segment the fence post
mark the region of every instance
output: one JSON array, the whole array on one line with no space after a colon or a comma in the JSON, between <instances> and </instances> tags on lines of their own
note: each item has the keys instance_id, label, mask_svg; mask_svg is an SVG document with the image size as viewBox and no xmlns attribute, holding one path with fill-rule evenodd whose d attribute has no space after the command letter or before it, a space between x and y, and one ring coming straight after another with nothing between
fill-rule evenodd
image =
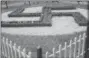
<instances>
[{"instance_id":1,"label":"fence post","mask_svg":"<svg viewBox=\"0 0 89 58\"><path fill-rule=\"evenodd\" d=\"M10 45L11 53L11 58L13 58L13 52L12 45L12 41L10 41Z\"/></svg>"},{"instance_id":2,"label":"fence post","mask_svg":"<svg viewBox=\"0 0 89 58\"><path fill-rule=\"evenodd\" d=\"M81 45L80 47L81 43L81 36L80 34L78 41L78 58L80 57L80 51Z\"/></svg>"},{"instance_id":3,"label":"fence post","mask_svg":"<svg viewBox=\"0 0 89 58\"><path fill-rule=\"evenodd\" d=\"M53 58L57 57L55 55L55 48L53 48Z\"/></svg>"},{"instance_id":4,"label":"fence post","mask_svg":"<svg viewBox=\"0 0 89 58\"><path fill-rule=\"evenodd\" d=\"M22 51L22 54L23 58L26 58L26 51L25 47Z\"/></svg>"},{"instance_id":5,"label":"fence post","mask_svg":"<svg viewBox=\"0 0 89 58\"><path fill-rule=\"evenodd\" d=\"M75 36L74 40L74 44L75 42L74 47L74 58L76 58L76 44L77 40L76 42L77 38Z\"/></svg>"},{"instance_id":6,"label":"fence post","mask_svg":"<svg viewBox=\"0 0 89 58\"><path fill-rule=\"evenodd\" d=\"M59 58L61 58L61 43L59 46Z\"/></svg>"},{"instance_id":7,"label":"fence post","mask_svg":"<svg viewBox=\"0 0 89 58\"><path fill-rule=\"evenodd\" d=\"M3 47L2 38L1 40L1 48L0 53L1 51L0 55L4 55L3 50L4 52Z\"/></svg>"},{"instance_id":8,"label":"fence post","mask_svg":"<svg viewBox=\"0 0 89 58\"><path fill-rule=\"evenodd\" d=\"M20 52L21 47L19 45L17 49L18 53L18 57L21 58L21 50Z\"/></svg>"},{"instance_id":9,"label":"fence post","mask_svg":"<svg viewBox=\"0 0 89 58\"><path fill-rule=\"evenodd\" d=\"M42 49L39 45L37 48L37 58L42 58Z\"/></svg>"},{"instance_id":10,"label":"fence post","mask_svg":"<svg viewBox=\"0 0 89 58\"><path fill-rule=\"evenodd\" d=\"M6 39L6 43L7 51L7 57L10 58L10 54L9 47L8 39Z\"/></svg>"},{"instance_id":11,"label":"fence post","mask_svg":"<svg viewBox=\"0 0 89 58\"><path fill-rule=\"evenodd\" d=\"M8 56L6 46L6 40L5 37L3 41L4 45L5 57L8 57L7 54Z\"/></svg>"},{"instance_id":12,"label":"fence post","mask_svg":"<svg viewBox=\"0 0 89 58\"><path fill-rule=\"evenodd\" d=\"M45 55L45 58L48 58L48 50Z\"/></svg>"},{"instance_id":13,"label":"fence post","mask_svg":"<svg viewBox=\"0 0 89 58\"><path fill-rule=\"evenodd\" d=\"M85 46L85 36L84 38L85 34L84 32L82 39L83 43L82 48L82 55L84 58Z\"/></svg>"},{"instance_id":14,"label":"fence post","mask_svg":"<svg viewBox=\"0 0 89 58\"><path fill-rule=\"evenodd\" d=\"M13 47L14 53L14 58L17 58L17 53L16 48L16 44L15 42Z\"/></svg>"},{"instance_id":15,"label":"fence post","mask_svg":"<svg viewBox=\"0 0 89 58\"><path fill-rule=\"evenodd\" d=\"M27 55L29 56L26 58L31 58L31 51L29 51Z\"/></svg>"},{"instance_id":16,"label":"fence post","mask_svg":"<svg viewBox=\"0 0 89 58\"><path fill-rule=\"evenodd\" d=\"M2 50L4 56L5 54L5 45L4 41L5 43L5 38L3 36L2 43Z\"/></svg>"},{"instance_id":17,"label":"fence post","mask_svg":"<svg viewBox=\"0 0 89 58\"><path fill-rule=\"evenodd\" d=\"M65 48L64 46L65 50L64 58L67 58L67 53L66 55L67 51L67 42L65 42Z\"/></svg>"},{"instance_id":18,"label":"fence post","mask_svg":"<svg viewBox=\"0 0 89 58\"><path fill-rule=\"evenodd\" d=\"M70 46L69 50L70 48L69 54L69 58L73 57L72 56L71 52L72 48L72 40L70 40L70 44L69 44Z\"/></svg>"}]
</instances>

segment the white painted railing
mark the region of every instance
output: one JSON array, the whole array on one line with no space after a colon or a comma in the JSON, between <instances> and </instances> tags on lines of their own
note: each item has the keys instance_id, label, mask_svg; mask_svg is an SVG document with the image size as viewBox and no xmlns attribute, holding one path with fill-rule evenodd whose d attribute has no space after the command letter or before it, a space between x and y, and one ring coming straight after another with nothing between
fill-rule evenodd
<instances>
[{"instance_id":1,"label":"white painted railing","mask_svg":"<svg viewBox=\"0 0 89 58\"><path fill-rule=\"evenodd\" d=\"M27 55L26 50L25 48L21 50L21 46L17 46L16 43L12 43L12 41L10 41L6 38L3 37L2 41L1 42L2 47L1 45L1 47L2 55L7 58L31 58L31 54L32 54L30 50Z\"/></svg>"},{"instance_id":2,"label":"white painted railing","mask_svg":"<svg viewBox=\"0 0 89 58\"><path fill-rule=\"evenodd\" d=\"M56 58L81 58L82 57L83 58L85 51L84 52L85 47L84 49L85 45L85 41L86 35L85 33L81 35L78 36L80 37L75 37L74 39L69 41L69 43L65 42L63 46L61 43L58 47L58 49L54 47L52 50L52 55L51 53L47 51L45 55L45 58L50 58L50 57L54 58L58 57ZM16 43L12 43L12 41L10 41L6 38L3 37L1 43L1 51L3 56L7 58L33 58L31 57L32 53L30 50L27 54L25 47L23 50L21 47L22 46L17 46ZM40 49L37 49L39 54L40 50ZM43 55L41 54L36 55L40 57L40 55ZM88 49L89 51L89 48Z\"/></svg>"},{"instance_id":3,"label":"white painted railing","mask_svg":"<svg viewBox=\"0 0 89 58\"><path fill-rule=\"evenodd\" d=\"M78 39L76 36L74 39L75 40L70 40L69 46L66 41L63 46L64 46L63 48L61 44L60 43L58 51L56 50L58 49L54 48L52 50L52 54L51 54L47 51L45 55L45 58L50 58L50 57L54 58L58 57L59 58L79 58L83 57L84 53L85 53L84 49L85 43L86 34L84 33L83 35L79 35ZM63 53L63 51L64 51L64 52Z\"/></svg>"}]
</instances>

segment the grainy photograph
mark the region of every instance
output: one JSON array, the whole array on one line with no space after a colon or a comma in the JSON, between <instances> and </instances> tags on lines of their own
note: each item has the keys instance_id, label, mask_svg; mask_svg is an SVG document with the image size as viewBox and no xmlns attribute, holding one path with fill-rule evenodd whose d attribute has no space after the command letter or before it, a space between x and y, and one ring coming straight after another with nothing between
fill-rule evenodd
<instances>
[{"instance_id":1,"label":"grainy photograph","mask_svg":"<svg viewBox=\"0 0 89 58\"><path fill-rule=\"evenodd\" d=\"M14 1L0 1L1 3L1 39L1 49L0 47L1 53L1 58L89 58L89 29L89 17L88 19L89 13L89 1L62 1L58 0L50 1L52 0L47 1L43 0L45 1L18 1L12 0Z\"/></svg>"}]
</instances>

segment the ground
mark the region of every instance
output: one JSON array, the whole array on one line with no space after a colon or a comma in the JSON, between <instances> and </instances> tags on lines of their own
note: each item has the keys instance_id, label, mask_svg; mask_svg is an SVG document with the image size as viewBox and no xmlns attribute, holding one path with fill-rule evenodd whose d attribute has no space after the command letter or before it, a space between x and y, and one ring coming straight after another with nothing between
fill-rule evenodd
<instances>
[{"instance_id":1,"label":"ground","mask_svg":"<svg viewBox=\"0 0 89 58\"><path fill-rule=\"evenodd\" d=\"M21 35L19 34L24 35L43 35L41 36L48 35L56 35L60 34L58 35L65 34L70 34L74 32L77 32L86 31L86 26L80 26L76 23L75 19L77 19L72 17L73 16L60 16L62 17L58 16L53 16L51 20L52 27L51 25L51 27L47 26L43 27L45 26L41 27L19 27L17 28L13 27L7 28L9 27L6 28L2 27L2 32L13 34L16 34ZM10 17L10 19L7 15L11 12L5 12L7 13L3 13L2 16L2 21L26 21L26 19L30 21L32 17L29 18L29 17L24 18L26 17L17 17L13 18L15 17ZM75 12L74 11L76 10L77 12L81 11L79 12L83 14L82 15L86 18L85 20L87 20L88 16L87 18L87 10L85 9L77 9L79 10L76 9L73 10L69 10ZM64 10L67 12L68 12L70 11L68 10ZM36 16L35 18L32 19L35 19L36 17L38 21L38 19ZM62 11L61 9L60 11ZM27 8L26 9L27 11Z\"/></svg>"},{"instance_id":2,"label":"ground","mask_svg":"<svg viewBox=\"0 0 89 58\"><path fill-rule=\"evenodd\" d=\"M33 34L32 36L30 32L32 31L30 30L34 30L32 29L36 30L36 32L34 31L31 33L34 34L32 33L36 34L38 32L39 33L41 33L37 30L39 30L39 28L31 28L33 29L29 28L2 28L2 31L1 36L4 37L8 38L10 40L14 42L12 43L16 43L19 47L19 44L22 48L26 48L28 53L28 51L30 51L34 52L32 53L35 54L35 57L33 54L33 58L35 58L36 57L36 53L37 49L36 49L39 44L43 49L43 54L47 51L51 52L53 47L57 47L58 45L62 43L62 45L65 41L68 42L70 41L68 40L72 39L73 40L75 36L78 37L78 35L83 33L86 32L86 28L82 29L84 30L79 32L73 32L72 35L70 31L70 34L65 34L65 35L63 34L53 35L49 35L47 36L48 33L47 32L45 36L41 35L43 36L36 35L34 36ZM55 29L58 31L55 32L50 34L55 34L56 32L59 33L63 33L63 32L59 31L58 30L61 28ZM64 28L62 28L66 31L64 33L66 33L68 30L66 28L68 27ZM68 21L66 21L65 22L65 18L64 21L65 23L69 23L69 22L70 21L71 22L70 20ZM53 28L59 27L55 25L57 24L54 24L54 27ZM54 20L55 23L59 20ZM63 23L62 19L61 22L59 21L61 23ZM43 33L45 29L42 31L42 33ZM30 31L29 32L26 33L26 31ZM49 31L51 32L50 29ZM46 28L45 26L44 28ZM52 31L54 31L53 29ZM24 35L25 34L27 35Z\"/></svg>"}]
</instances>

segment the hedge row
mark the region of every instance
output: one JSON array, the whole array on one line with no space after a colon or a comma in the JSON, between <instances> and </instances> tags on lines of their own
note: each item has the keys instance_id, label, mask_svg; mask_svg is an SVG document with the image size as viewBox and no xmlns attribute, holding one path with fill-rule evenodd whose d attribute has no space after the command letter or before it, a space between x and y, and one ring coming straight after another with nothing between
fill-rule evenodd
<instances>
[{"instance_id":1,"label":"hedge row","mask_svg":"<svg viewBox=\"0 0 89 58\"><path fill-rule=\"evenodd\" d=\"M41 13L21 13L25 10L22 8L20 8L18 9L13 12L7 15L10 17L34 17L35 16L36 17L41 16Z\"/></svg>"},{"instance_id":2,"label":"hedge row","mask_svg":"<svg viewBox=\"0 0 89 58\"><path fill-rule=\"evenodd\" d=\"M65 13L61 12L58 13L52 12L52 16L73 16L75 20L76 23L80 26L86 26L87 24L87 19L82 15L78 12L69 12Z\"/></svg>"},{"instance_id":3,"label":"hedge row","mask_svg":"<svg viewBox=\"0 0 89 58\"><path fill-rule=\"evenodd\" d=\"M41 16L41 13L20 13L18 14L13 14L8 17L36 17Z\"/></svg>"},{"instance_id":4,"label":"hedge row","mask_svg":"<svg viewBox=\"0 0 89 58\"><path fill-rule=\"evenodd\" d=\"M73 13L69 12L65 13L61 12L55 13L56 12L52 12L52 16L72 16Z\"/></svg>"},{"instance_id":5,"label":"hedge row","mask_svg":"<svg viewBox=\"0 0 89 58\"><path fill-rule=\"evenodd\" d=\"M23 12L25 10L23 8L19 8L17 9L9 14L8 13L8 17L12 17L18 14Z\"/></svg>"},{"instance_id":6,"label":"hedge row","mask_svg":"<svg viewBox=\"0 0 89 58\"><path fill-rule=\"evenodd\" d=\"M21 22L17 22L17 23L9 23L8 21L7 23L3 23L1 24L1 27L32 27L33 26L37 27L37 26L52 26L50 23L40 23L39 21L34 21L33 23L31 21L28 21L28 22L23 22L22 24ZM8 23L8 24L7 24Z\"/></svg>"},{"instance_id":7,"label":"hedge row","mask_svg":"<svg viewBox=\"0 0 89 58\"><path fill-rule=\"evenodd\" d=\"M77 12L75 13L73 13L73 17L75 18L76 23L80 26L87 26L87 20L84 16Z\"/></svg>"},{"instance_id":8,"label":"hedge row","mask_svg":"<svg viewBox=\"0 0 89 58\"><path fill-rule=\"evenodd\" d=\"M51 7L52 10L67 10L72 9L76 9L76 7L70 6L67 6L63 7Z\"/></svg>"}]
</instances>

